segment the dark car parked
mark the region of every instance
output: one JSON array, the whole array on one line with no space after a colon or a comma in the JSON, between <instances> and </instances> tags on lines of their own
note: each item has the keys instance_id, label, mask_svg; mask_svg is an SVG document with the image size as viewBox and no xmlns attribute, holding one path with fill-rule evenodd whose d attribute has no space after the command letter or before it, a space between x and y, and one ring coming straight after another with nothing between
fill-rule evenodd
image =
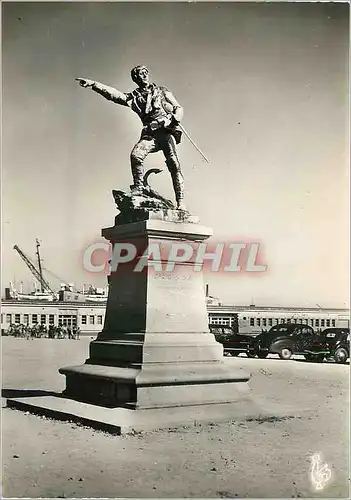
<instances>
[{"instance_id":1,"label":"dark car parked","mask_svg":"<svg viewBox=\"0 0 351 500\"><path fill-rule=\"evenodd\" d=\"M257 356L260 358L266 358L269 353L278 354L280 358L285 360L290 359L293 354L304 354L309 345L312 343L316 335L312 327L305 324L289 323L283 323L274 326L268 331L262 333L252 340L248 349L248 355L252 357Z\"/></svg>"},{"instance_id":2,"label":"dark car parked","mask_svg":"<svg viewBox=\"0 0 351 500\"><path fill-rule=\"evenodd\" d=\"M326 358L333 358L336 363L345 363L350 356L350 332L349 328L328 328L321 333L310 346L307 347L304 354L307 360L321 362Z\"/></svg>"},{"instance_id":3,"label":"dark car parked","mask_svg":"<svg viewBox=\"0 0 351 500\"><path fill-rule=\"evenodd\" d=\"M247 353L249 345L253 339L252 335L247 335L235 333L232 328L228 327L223 327L210 325L210 331L214 334L217 341L222 344L224 349L222 353L226 356L230 355L237 356L241 353Z\"/></svg>"}]
</instances>

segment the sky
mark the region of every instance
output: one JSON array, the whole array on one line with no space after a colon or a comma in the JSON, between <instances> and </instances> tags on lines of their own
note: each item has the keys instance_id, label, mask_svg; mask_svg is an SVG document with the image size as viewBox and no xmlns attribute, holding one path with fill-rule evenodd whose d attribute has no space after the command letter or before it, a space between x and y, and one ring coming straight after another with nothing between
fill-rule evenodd
<instances>
[{"instance_id":1,"label":"sky","mask_svg":"<svg viewBox=\"0 0 351 500\"><path fill-rule=\"evenodd\" d=\"M349 7L347 3L113 3L97 2L38 3L2 2L2 291L11 279L30 288L33 280L28 269L13 249L15 243L32 258L35 253L35 237L40 239L44 267L65 281L106 286L106 276L89 274L82 265L82 252L92 244L101 241L101 228L112 226L117 213L111 193L112 189L127 189L132 181L128 156L140 133L140 120L130 109L113 104L75 83L75 77L88 77L126 92L134 88L129 72L134 65L147 64L153 81L170 89L184 108L183 125L211 162L206 163L185 137L178 149L185 180L186 203L192 214L198 215L202 224L213 229L215 240L226 242L258 241L267 270L263 273L212 273L204 276L212 294L227 304L348 307L349 258L348 84ZM152 186L167 196L174 196L167 170L152 179ZM162 152L148 156L145 167L165 167ZM54 288L60 280L45 274Z\"/></svg>"}]
</instances>

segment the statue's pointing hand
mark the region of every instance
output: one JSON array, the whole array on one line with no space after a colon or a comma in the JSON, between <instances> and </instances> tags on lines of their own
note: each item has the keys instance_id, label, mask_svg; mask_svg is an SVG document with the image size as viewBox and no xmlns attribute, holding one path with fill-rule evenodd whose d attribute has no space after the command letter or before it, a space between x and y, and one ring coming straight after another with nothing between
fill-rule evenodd
<instances>
[{"instance_id":1,"label":"statue's pointing hand","mask_svg":"<svg viewBox=\"0 0 351 500\"><path fill-rule=\"evenodd\" d=\"M83 78L77 78L75 79L79 84L79 85L83 87L84 88L88 88L93 86L94 82L95 81L87 79Z\"/></svg>"}]
</instances>

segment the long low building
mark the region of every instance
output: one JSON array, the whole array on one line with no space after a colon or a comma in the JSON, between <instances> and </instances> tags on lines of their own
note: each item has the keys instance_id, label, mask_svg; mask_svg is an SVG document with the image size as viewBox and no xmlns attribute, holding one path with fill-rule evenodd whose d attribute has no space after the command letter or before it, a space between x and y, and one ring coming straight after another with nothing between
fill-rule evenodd
<instances>
[{"instance_id":1,"label":"long low building","mask_svg":"<svg viewBox=\"0 0 351 500\"><path fill-rule=\"evenodd\" d=\"M311 326L316 330L332 327L349 327L349 309L329 308L286 307L272 307L251 305L243 306L208 305L209 320L212 325L230 326L241 333L249 333L256 334L268 329L277 324L287 322L304 323Z\"/></svg>"},{"instance_id":2,"label":"long low building","mask_svg":"<svg viewBox=\"0 0 351 500\"><path fill-rule=\"evenodd\" d=\"M209 302L207 306L209 318L209 324L216 326L229 326L241 333L256 334L268 329L276 324L283 322L302 322L311 326L316 330L331 327L349 327L349 309L327 308L285 307L270 307L253 305L245 306L220 305ZM1 310L1 332L5 333L11 324L23 324L31 326L36 324L74 326L79 326L82 335L96 335L102 330L104 322L106 303L59 302L27 301L3 300Z\"/></svg>"}]
</instances>

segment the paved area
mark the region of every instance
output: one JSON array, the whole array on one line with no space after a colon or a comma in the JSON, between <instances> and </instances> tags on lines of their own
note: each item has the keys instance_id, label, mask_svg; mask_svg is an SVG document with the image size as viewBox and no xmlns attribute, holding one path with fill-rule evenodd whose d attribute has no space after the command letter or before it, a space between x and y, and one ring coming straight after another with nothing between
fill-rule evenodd
<instances>
[{"instance_id":1,"label":"paved area","mask_svg":"<svg viewBox=\"0 0 351 500\"><path fill-rule=\"evenodd\" d=\"M74 497L177 498L181 497L234 498L240 497L283 498L304 497L347 498L349 494L349 465L348 460L349 366L331 363L315 364L298 359L286 361L273 357L264 360L248 359L243 355L237 358L226 358L228 364L252 373L250 384L253 395L261 403L288 406L297 409L287 418L253 419L174 430L142 433L132 436L113 436L68 422L59 422L8 408L2 410L2 427L3 497ZM89 337L78 340L38 339L32 340L3 338L3 396L8 397L21 397L41 394L45 391L61 391L64 387L64 377L58 374L59 367L83 362L87 356ZM323 463L328 463L332 477L322 490L316 490L311 481L311 455L320 452Z\"/></svg>"}]
</instances>

